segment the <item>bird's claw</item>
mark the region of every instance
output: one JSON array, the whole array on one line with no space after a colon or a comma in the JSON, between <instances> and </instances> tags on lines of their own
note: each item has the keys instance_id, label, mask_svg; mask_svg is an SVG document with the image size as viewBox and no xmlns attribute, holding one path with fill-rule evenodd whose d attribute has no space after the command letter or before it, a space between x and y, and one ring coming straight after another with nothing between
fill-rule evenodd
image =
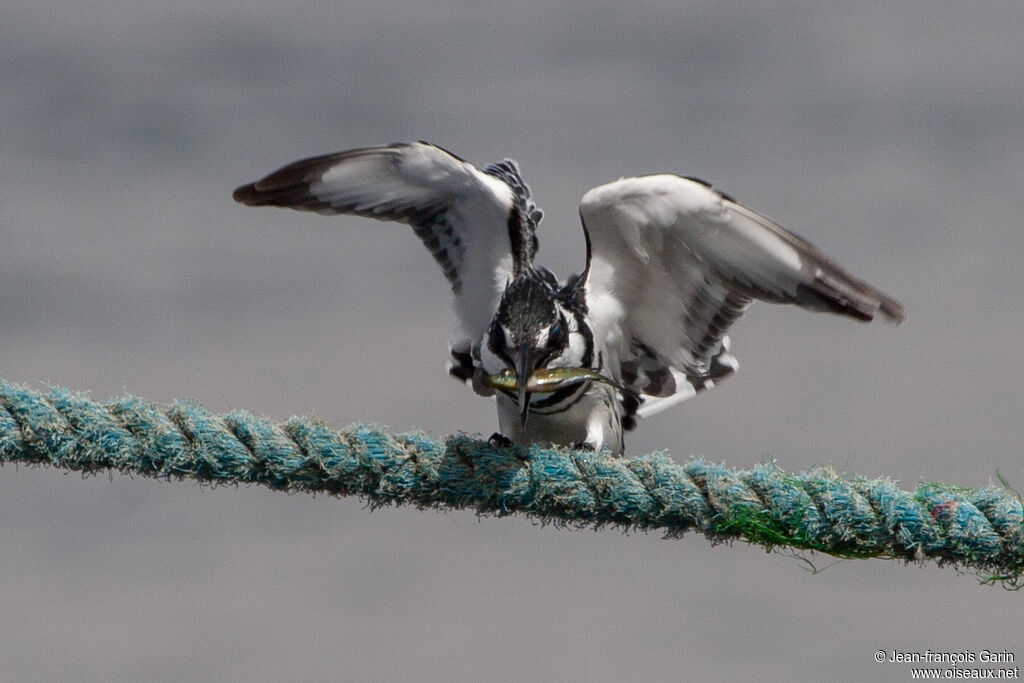
<instances>
[{"instance_id":1,"label":"bird's claw","mask_svg":"<svg viewBox=\"0 0 1024 683\"><path fill-rule=\"evenodd\" d=\"M498 432L494 432L488 439L488 445L494 448L509 448L513 446L514 442L506 436Z\"/></svg>"}]
</instances>

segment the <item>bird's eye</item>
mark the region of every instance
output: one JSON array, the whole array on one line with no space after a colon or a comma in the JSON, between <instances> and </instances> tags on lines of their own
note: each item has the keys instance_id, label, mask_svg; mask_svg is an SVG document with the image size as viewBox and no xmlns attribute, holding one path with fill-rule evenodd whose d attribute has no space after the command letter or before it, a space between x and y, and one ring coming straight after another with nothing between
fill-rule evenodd
<instances>
[{"instance_id":1,"label":"bird's eye","mask_svg":"<svg viewBox=\"0 0 1024 683\"><path fill-rule=\"evenodd\" d=\"M564 331L563 323L559 321L552 326L549 333L548 345L553 347L560 344Z\"/></svg>"}]
</instances>

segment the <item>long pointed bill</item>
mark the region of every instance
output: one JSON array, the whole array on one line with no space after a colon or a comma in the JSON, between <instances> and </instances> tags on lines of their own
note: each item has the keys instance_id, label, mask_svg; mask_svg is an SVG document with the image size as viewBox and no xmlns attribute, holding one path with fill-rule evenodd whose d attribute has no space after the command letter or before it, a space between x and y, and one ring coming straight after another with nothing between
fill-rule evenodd
<instances>
[{"instance_id":1,"label":"long pointed bill","mask_svg":"<svg viewBox=\"0 0 1024 683\"><path fill-rule=\"evenodd\" d=\"M518 385L518 403L520 410L521 427L526 428L531 394L527 389L529 380L533 370L533 355L529 346L525 343L521 345L516 370Z\"/></svg>"}]
</instances>

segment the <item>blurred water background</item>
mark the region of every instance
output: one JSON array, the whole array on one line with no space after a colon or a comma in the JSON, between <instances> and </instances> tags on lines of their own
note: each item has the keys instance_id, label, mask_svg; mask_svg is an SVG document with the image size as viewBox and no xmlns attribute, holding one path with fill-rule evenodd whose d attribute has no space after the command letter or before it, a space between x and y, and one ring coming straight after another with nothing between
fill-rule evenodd
<instances>
[{"instance_id":1,"label":"blurred water background","mask_svg":"<svg viewBox=\"0 0 1024 683\"><path fill-rule=\"evenodd\" d=\"M312 413L337 426L364 420L439 433L494 431L493 406L444 374L445 344L451 321L445 280L409 230L377 222L239 207L230 190L299 157L370 144L427 139L479 164L509 156L518 159L544 213L540 260L563 276L583 266L583 246L575 205L586 188L625 175L667 171L700 176L811 240L906 305L910 320L903 327L867 326L762 304L754 306L733 332L739 375L703 397L643 423L627 444L634 453L666 449L680 461L694 453L743 468L773 458L790 471L823 464L864 475L986 486L998 471L1021 487L1023 338L1024 7L1015 2L634 2L508 3L451 1L143 3L8 0L0 12L0 377L67 386L103 399L129 392L158 402L191 397L212 410L246 409L276 418ZM849 560L813 576L798 561L740 545L713 548L701 538L542 529L521 518L477 520L472 514L363 509L361 502L199 486L5 467L0 473L0 669L5 680L887 680L907 676L908 667L873 662L876 650L1021 650L1019 597L948 570Z\"/></svg>"}]
</instances>

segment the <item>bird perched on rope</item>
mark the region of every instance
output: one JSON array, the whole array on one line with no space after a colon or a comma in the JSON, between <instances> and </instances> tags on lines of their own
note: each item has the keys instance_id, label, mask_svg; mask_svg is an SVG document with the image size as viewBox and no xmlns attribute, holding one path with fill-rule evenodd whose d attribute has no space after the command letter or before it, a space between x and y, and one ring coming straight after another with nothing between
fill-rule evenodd
<instances>
[{"instance_id":1,"label":"bird perched on rope","mask_svg":"<svg viewBox=\"0 0 1024 683\"><path fill-rule=\"evenodd\" d=\"M623 453L623 434L643 418L715 385L737 369L726 332L753 300L786 303L870 322L876 315L897 323L905 318L900 303L846 271L814 246L697 178L665 174L626 178L588 190L579 207L587 248L585 268L562 284L552 272L533 263L538 247L536 231L542 217L513 159L478 168L438 146L419 142L357 149L297 161L233 192L234 200L250 206L272 205L325 214L351 214L409 224L440 266L453 291L457 325L449 341L450 374L486 396L497 395L499 442L546 442Z\"/></svg>"}]
</instances>

